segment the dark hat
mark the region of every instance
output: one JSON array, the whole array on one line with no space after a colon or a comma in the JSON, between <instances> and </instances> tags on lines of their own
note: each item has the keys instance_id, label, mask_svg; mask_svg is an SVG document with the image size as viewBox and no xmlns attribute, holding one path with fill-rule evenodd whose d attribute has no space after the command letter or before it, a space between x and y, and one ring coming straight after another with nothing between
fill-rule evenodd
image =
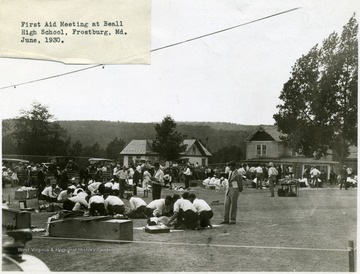
<instances>
[{"instance_id":1,"label":"dark hat","mask_svg":"<svg viewBox=\"0 0 360 274\"><path fill-rule=\"evenodd\" d=\"M236 162L234 161L230 161L228 165L231 166L236 166Z\"/></svg>"}]
</instances>

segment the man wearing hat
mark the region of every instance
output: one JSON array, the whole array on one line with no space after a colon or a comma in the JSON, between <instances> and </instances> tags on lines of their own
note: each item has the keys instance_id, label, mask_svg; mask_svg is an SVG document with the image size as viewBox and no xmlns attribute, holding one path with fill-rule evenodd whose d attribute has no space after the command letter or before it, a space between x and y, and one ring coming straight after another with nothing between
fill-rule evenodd
<instances>
[{"instance_id":1,"label":"man wearing hat","mask_svg":"<svg viewBox=\"0 0 360 274\"><path fill-rule=\"evenodd\" d=\"M269 184L269 188L271 193L271 197L274 197L274 184L276 183L276 179L278 174L278 172L274 166L275 165L271 162L268 164L269 168L268 172Z\"/></svg>"},{"instance_id":2,"label":"man wearing hat","mask_svg":"<svg viewBox=\"0 0 360 274\"><path fill-rule=\"evenodd\" d=\"M239 195L240 191L241 193L243 189L243 182L242 177L236 168L236 164L233 160L229 164L230 170L229 172L228 183L226 187L225 202L225 210L223 223L222 221L221 224L235 224L236 222L237 206L237 202Z\"/></svg>"}]
</instances>

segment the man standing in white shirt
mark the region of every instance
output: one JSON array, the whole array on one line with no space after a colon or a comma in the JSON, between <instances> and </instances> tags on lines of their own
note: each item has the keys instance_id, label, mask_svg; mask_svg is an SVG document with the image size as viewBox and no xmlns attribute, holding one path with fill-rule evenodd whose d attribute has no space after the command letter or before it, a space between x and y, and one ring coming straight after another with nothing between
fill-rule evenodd
<instances>
[{"instance_id":1,"label":"man standing in white shirt","mask_svg":"<svg viewBox=\"0 0 360 274\"><path fill-rule=\"evenodd\" d=\"M269 182L269 188L271 193L271 197L274 197L274 185L276 182L276 180L278 173L277 169L275 168L273 163L271 162L268 164L269 168L268 172Z\"/></svg>"},{"instance_id":2,"label":"man standing in white shirt","mask_svg":"<svg viewBox=\"0 0 360 274\"><path fill-rule=\"evenodd\" d=\"M153 177L151 181L152 181L152 198L153 200L160 199L161 197L161 191L163 182L164 172L160 169L160 165L159 163L155 163L154 166L155 172Z\"/></svg>"},{"instance_id":3,"label":"man standing in white shirt","mask_svg":"<svg viewBox=\"0 0 360 274\"><path fill-rule=\"evenodd\" d=\"M263 170L260 164L255 168L256 176L256 185L258 189L262 189L262 184L263 174Z\"/></svg>"},{"instance_id":4,"label":"man standing in white shirt","mask_svg":"<svg viewBox=\"0 0 360 274\"><path fill-rule=\"evenodd\" d=\"M210 220L214 215L214 214L211 208L208 204L207 202L202 199L198 199L194 193L190 193L188 197L188 198L192 203L196 209L199 216L200 227L205 228L209 226L212 228L212 226L210 222Z\"/></svg>"},{"instance_id":5,"label":"man standing in white shirt","mask_svg":"<svg viewBox=\"0 0 360 274\"><path fill-rule=\"evenodd\" d=\"M312 184L314 188L316 186L318 189L319 185L319 177L321 173L316 167L315 165L314 165L310 172L310 175L312 179Z\"/></svg>"},{"instance_id":6,"label":"man standing in white shirt","mask_svg":"<svg viewBox=\"0 0 360 274\"><path fill-rule=\"evenodd\" d=\"M190 164L188 163L186 167L184 172L183 173L185 177L185 189L189 189L190 184L190 180L191 174Z\"/></svg>"}]
</instances>

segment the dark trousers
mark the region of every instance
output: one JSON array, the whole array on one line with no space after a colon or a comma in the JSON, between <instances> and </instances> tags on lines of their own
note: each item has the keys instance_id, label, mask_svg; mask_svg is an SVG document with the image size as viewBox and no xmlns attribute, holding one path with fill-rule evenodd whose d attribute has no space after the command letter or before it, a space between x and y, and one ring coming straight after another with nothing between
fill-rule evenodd
<instances>
[{"instance_id":1,"label":"dark trousers","mask_svg":"<svg viewBox=\"0 0 360 274\"><path fill-rule=\"evenodd\" d=\"M214 215L213 211L211 210L209 211L204 211L200 212L199 217L200 225L201 227L205 227L209 226L210 222L209 221Z\"/></svg>"},{"instance_id":2,"label":"dark trousers","mask_svg":"<svg viewBox=\"0 0 360 274\"><path fill-rule=\"evenodd\" d=\"M63 202L63 209L71 211L75 205L75 202L69 201L71 200L67 200Z\"/></svg>"},{"instance_id":3,"label":"dark trousers","mask_svg":"<svg viewBox=\"0 0 360 274\"><path fill-rule=\"evenodd\" d=\"M177 217L177 224L179 225L183 225L188 229L195 229L197 226L198 218L198 214L195 212L191 210L183 211L181 208Z\"/></svg>"},{"instance_id":4,"label":"dark trousers","mask_svg":"<svg viewBox=\"0 0 360 274\"><path fill-rule=\"evenodd\" d=\"M123 214L125 211L125 206L123 205L117 205L111 206L113 205L108 205L108 213L111 215L119 214Z\"/></svg>"},{"instance_id":5,"label":"dark trousers","mask_svg":"<svg viewBox=\"0 0 360 274\"><path fill-rule=\"evenodd\" d=\"M152 187L152 198L153 200L158 199L162 198L161 197L161 190L162 186L159 184L153 184Z\"/></svg>"},{"instance_id":6,"label":"dark trousers","mask_svg":"<svg viewBox=\"0 0 360 274\"><path fill-rule=\"evenodd\" d=\"M153 209L146 207L144 211L145 214L148 218L153 217L153 213L154 209Z\"/></svg>"},{"instance_id":7,"label":"dark trousers","mask_svg":"<svg viewBox=\"0 0 360 274\"><path fill-rule=\"evenodd\" d=\"M42 194L40 194L39 200L45 200L50 203L54 203L57 202L57 198L56 197L54 198L47 196L46 196Z\"/></svg>"},{"instance_id":8,"label":"dark trousers","mask_svg":"<svg viewBox=\"0 0 360 274\"><path fill-rule=\"evenodd\" d=\"M128 217L133 219L144 218L145 218L145 212L146 206L141 206L139 207L134 211L127 214Z\"/></svg>"},{"instance_id":9,"label":"dark trousers","mask_svg":"<svg viewBox=\"0 0 360 274\"><path fill-rule=\"evenodd\" d=\"M137 186L135 183L133 186L133 195L137 195Z\"/></svg>"},{"instance_id":10,"label":"dark trousers","mask_svg":"<svg viewBox=\"0 0 360 274\"><path fill-rule=\"evenodd\" d=\"M190 176L189 175L185 175L185 189L189 188L190 182Z\"/></svg>"},{"instance_id":11,"label":"dark trousers","mask_svg":"<svg viewBox=\"0 0 360 274\"><path fill-rule=\"evenodd\" d=\"M101 216L105 216L106 214L105 207L103 203L91 203L89 211L90 216L96 216L96 212L98 212Z\"/></svg>"},{"instance_id":12,"label":"dark trousers","mask_svg":"<svg viewBox=\"0 0 360 274\"><path fill-rule=\"evenodd\" d=\"M345 189L346 191L348 187L347 178L346 176L346 178L342 177L340 180L340 188L341 190L344 184Z\"/></svg>"},{"instance_id":13,"label":"dark trousers","mask_svg":"<svg viewBox=\"0 0 360 274\"><path fill-rule=\"evenodd\" d=\"M125 192L126 180L124 179L120 179L119 182L119 186L120 198L123 198L124 192Z\"/></svg>"}]
</instances>

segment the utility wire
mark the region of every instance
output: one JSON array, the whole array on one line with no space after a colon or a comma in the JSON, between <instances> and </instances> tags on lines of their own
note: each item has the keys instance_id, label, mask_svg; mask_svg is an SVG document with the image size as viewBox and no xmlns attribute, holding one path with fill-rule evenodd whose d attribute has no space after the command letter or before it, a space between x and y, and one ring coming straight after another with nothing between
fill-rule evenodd
<instances>
[{"instance_id":1,"label":"utility wire","mask_svg":"<svg viewBox=\"0 0 360 274\"><path fill-rule=\"evenodd\" d=\"M154 52L176 46L206 37L214 35L234 29L247 25L264 20L294 11L300 9L300 7L296 7L298 8L295 8L284 11L267 16L257 19L244 23L227 28L226 28L213 32L199 36L182 41L161 47L150 50L150 52ZM0 90L2 90L10 88L16 88L16 87L33 83L43 81L68 75L73 74L84 71L93 69L98 67L102 67L106 64L97 64L99 65L95 65L84 68L71 71L63 73L37 79L24 82L7 86L1 87L0 86Z\"/></svg>"}]
</instances>

